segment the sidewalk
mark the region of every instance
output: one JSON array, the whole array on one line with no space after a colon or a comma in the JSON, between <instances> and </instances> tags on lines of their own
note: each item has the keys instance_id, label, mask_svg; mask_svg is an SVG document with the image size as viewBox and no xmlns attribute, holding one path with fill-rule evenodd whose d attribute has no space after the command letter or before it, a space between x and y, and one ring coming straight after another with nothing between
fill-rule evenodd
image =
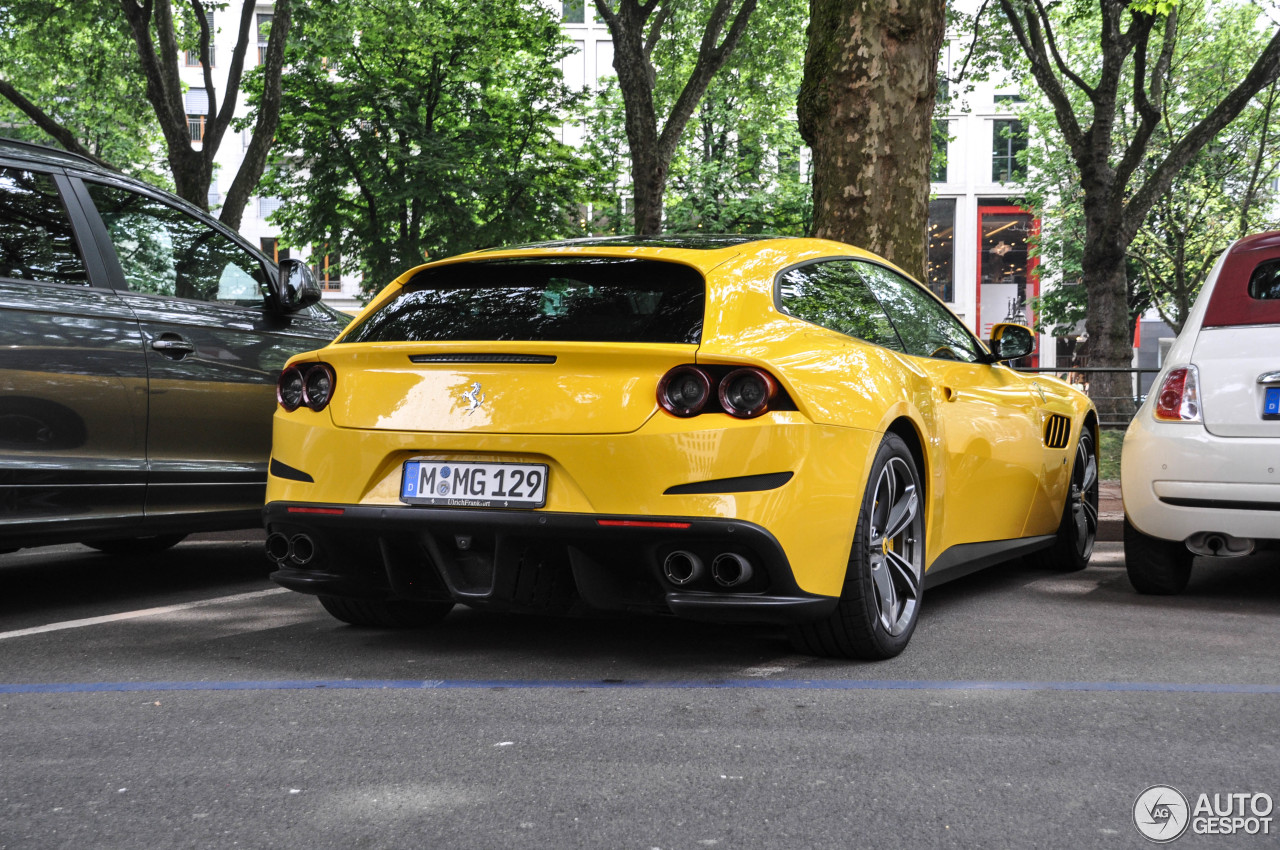
<instances>
[{"instance_id":1,"label":"sidewalk","mask_svg":"<svg viewBox=\"0 0 1280 850\"><path fill-rule=\"evenodd\" d=\"M1097 539L1101 541L1122 541L1124 514L1121 497L1120 482L1116 480L1101 480L1099 484L1099 525Z\"/></svg>"}]
</instances>

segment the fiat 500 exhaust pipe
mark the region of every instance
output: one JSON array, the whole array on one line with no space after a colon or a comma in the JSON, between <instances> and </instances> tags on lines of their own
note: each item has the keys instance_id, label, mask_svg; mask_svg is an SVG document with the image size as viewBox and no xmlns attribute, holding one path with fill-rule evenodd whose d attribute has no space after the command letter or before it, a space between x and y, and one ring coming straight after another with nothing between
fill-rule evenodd
<instances>
[{"instance_id":1,"label":"fiat 500 exhaust pipe","mask_svg":"<svg viewBox=\"0 0 1280 850\"><path fill-rule=\"evenodd\" d=\"M712 561L711 571L714 579L718 585L728 588L740 585L750 580L753 574L752 566L747 559L735 553L726 552L719 555Z\"/></svg>"},{"instance_id":2,"label":"fiat 500 exhaust pipe","mask_svg":"<svg viewBox=\"0 0 1280 850\"><path fill-rule=\"evenodd\" d=\"M702 560L694 553L682 550L677 550L669 554L664 561L663 567L666 578L675 585L682 586L692 583L703 576L705 569Z\"/></svg>"},{"instance_id":3,"label":"fiat 500 exhaust pipe","mask_svg":"<svg viewBox=\"0 0 1280 850\"><path fill-rule=\"evenodd\" d=\"M1252 553L1255 547L1254 540L1245 538L1237 538L1224 533L1208 532L1201 532L1193 535L1186 540L1185 544L1190 551L1197 555L1216 557L1238 557L1247 555Z\"/></svg>"}]
</instances>

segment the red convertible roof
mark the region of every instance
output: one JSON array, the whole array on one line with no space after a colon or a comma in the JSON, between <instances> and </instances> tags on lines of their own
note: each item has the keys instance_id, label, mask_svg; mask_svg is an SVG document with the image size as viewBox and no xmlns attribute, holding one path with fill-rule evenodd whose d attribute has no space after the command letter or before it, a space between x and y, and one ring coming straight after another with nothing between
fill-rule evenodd
<instances>
[{"instance_id":1,"label":"red convertible roof","mask_svg":"<svg viewBox=\"0 0 1280 850\"><path fill-rule=\"evenodd\" d=\"M1280 230L1243 238L1235 243L1229 251L1210 298L1202 327L1222 327L1270 324L1280 324L1280 298L1256 298L1250 294L1250 279L1260 266L1274 262L1280 263Z\"/></svg>"}]
</instances>

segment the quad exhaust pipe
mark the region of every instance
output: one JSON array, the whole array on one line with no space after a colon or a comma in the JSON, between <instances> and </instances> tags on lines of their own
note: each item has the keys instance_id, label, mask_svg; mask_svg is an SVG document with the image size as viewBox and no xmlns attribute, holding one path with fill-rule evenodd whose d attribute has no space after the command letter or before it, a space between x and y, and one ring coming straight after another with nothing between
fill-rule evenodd
<instances>
[{"instance_id":1,"label":"quad exhaust pipe","mask_svg":"<svg viewBox=\"0 0 1280 850\"><path fill-rule=\"evenodd\" d=\"M663 567L666 578L672 583L678 586L684 586L697 581L705 574L705 568L701 559L694 553L682 550L677 550L670 553L664 561Z\"/></svg>"},{"instance_id":2,"label":"quad exhaust pipe","mask_svg":"<svg viewBox=\"0 0 1280 850\"><path fill-rule=\"evenodd\" d=\"M672 584L683 587L700 581L708 572L702 559L695 553L684 550L677 550L670 553L663 562L663 571L665 576ZM711 561L710 574L716 584L724 588L733 588L750 581L753 575L753 566L744 556L730 552L726 552L718 555Z\"/></svg>"},{"instance_id":3,"label":"quad exhaust pipe","mask_svg":"<svg viewBox=\"0 0 1280 850\"><path fill-rule=\"evenodd\" d=\"M729 588L735 587L749 581L753 574L752 566L748 560L740 555L726 552L719 555L713 560L711 568L712 575L716 583L722 587Z\"/></svg>"},{"instance_id":4,"label":"quad exhaust pipe","mask_svg":"<svg viewBox=\"0 0 1280 850\"><path fill-rule=\"evenodd\" d=\"M305 566L313 560L317 551L317 546L313 538L306 534L297 534L291 537L279 532L273 532L266 538L266 552L268 557L279 565Z\"/></svg>"}]
</instances>

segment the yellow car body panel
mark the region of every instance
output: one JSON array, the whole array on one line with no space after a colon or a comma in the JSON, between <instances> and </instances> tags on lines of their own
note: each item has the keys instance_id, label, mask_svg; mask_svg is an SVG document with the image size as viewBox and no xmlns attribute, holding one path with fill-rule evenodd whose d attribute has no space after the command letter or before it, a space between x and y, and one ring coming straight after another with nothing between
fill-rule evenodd
<instances>
[{"instance_id":1,"label":"yellow car body panel","mask_svg":"<svg viewBox=\"0 0 1280 850\"><path fill-rule=\"evenodd\" d=\"M775 282L782 270L836 257L893 267L865 251L821 239L780 239L714 249L575 243L474 253L409 270L378 295L334 344L290 361L327 363L337 375L333 399L320 413L304 408L276 411L273 461L291 472L271 475L267 494L269 522L290 523L285 506L345 506L438 516L401 500L402 473L408 460L546 464L546 504L531 512L550 516L625 517L746 523L776 539L799 592L835 599L842 595L858 518L877 454L889 430L914 443L921 482L926 574L947 554L994 542L1048 541L1062 523L1078 436L1093 427L1088 399L1058 380L1018 372L1002 364L916 356L871 344L790 315L779 307ZM386 307L421 271L476 261L583 258L658 260L688 266L706 279L705 311L698 344L481 341L347 342L363 321ZM683 363L721 371L749 365L769 371L790 404L748 420L717 412L680 418L657 403L658 378ZM712 482L757 477L784 484L739 492L689 492ZM1071 439L1060 446L1045 445L1046 425L1055 414L1069 421ZM497 359L508 355L530 360L517 368ZM468 362L467 357L491 357L497 362Z\"/></svg>"}]
</instances>

